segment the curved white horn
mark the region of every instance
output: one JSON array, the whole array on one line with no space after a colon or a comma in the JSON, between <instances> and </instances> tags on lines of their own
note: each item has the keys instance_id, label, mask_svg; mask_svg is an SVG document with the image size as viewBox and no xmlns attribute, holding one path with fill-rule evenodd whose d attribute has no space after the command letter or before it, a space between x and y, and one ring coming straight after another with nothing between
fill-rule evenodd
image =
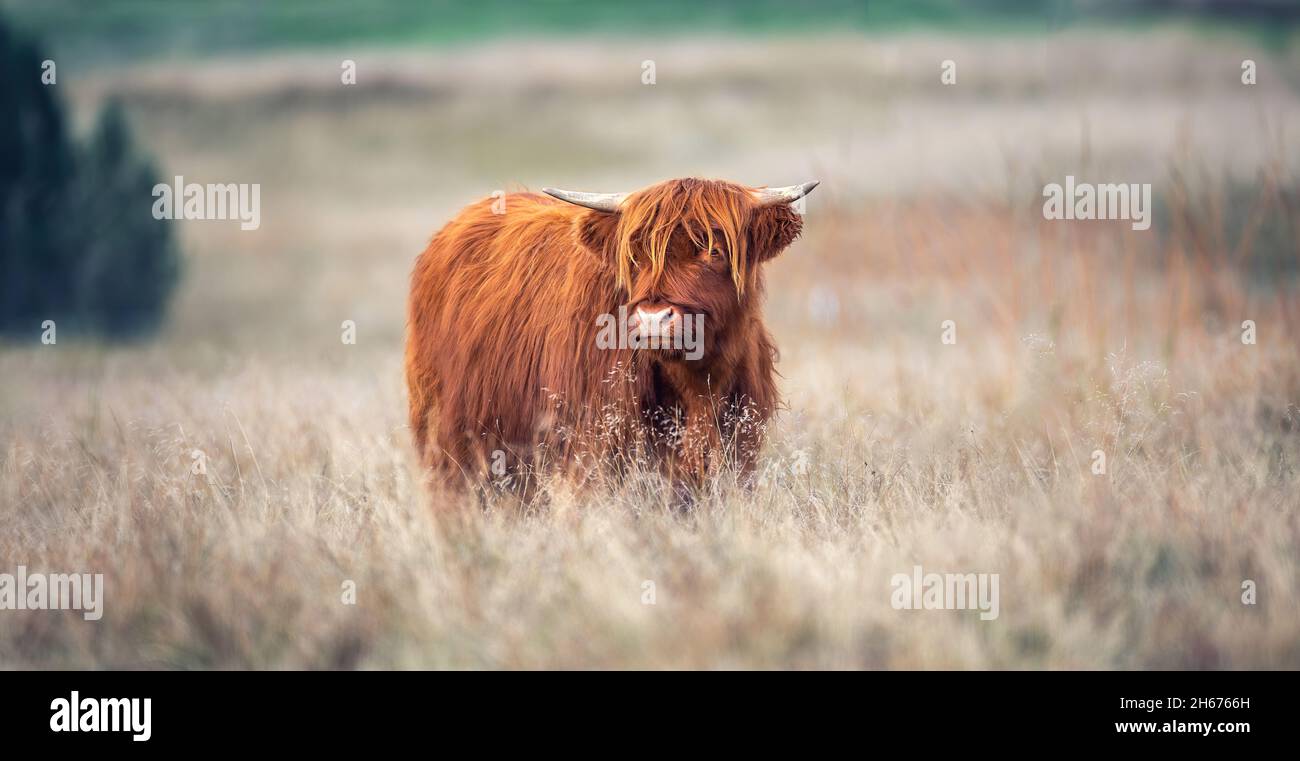
<instances>
[{"instance_id":1,"label":"curved white horn","mask_svg":"<svg viewBox=\"0 0 1300 761\"><path fill-rule=\"evenodd\" d=\"M794 202L804 197L819 185L819 181L811 181L803 184L776 188L767 188L755 191L755 198L761 207Z\"/></svg>"},{"instance_id":2,"label":"curved white horn","mask_svg":"<svg viewBox=\"0 0 1300 761\"><path fill-rule=\"evenodd\" d=\"M595 210L609 212L615 212L626 197L627 193L596 193L576 191L571 191L553 188L543 188L541 192L563 201Z\"/></svg>"}]
</instances>

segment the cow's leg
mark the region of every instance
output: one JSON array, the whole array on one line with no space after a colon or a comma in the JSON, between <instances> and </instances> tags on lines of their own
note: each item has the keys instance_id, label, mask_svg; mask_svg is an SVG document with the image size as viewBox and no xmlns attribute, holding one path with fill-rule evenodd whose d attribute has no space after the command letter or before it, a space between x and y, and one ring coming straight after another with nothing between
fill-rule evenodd
<instances>
[{"instance_id":1,"label":"cow's leg","mask_svg":"<svg viewBox=\"0 0 1300 761\"><path fill-rule=\"evenodd\" d=\"M684 405L679 439L677 444L675 475L693 487L699 487L714 473L723 457L721 448L723 440L720 418L715 414L717 408L709 398L697 397Z\"/></svg>"}]
</instances>

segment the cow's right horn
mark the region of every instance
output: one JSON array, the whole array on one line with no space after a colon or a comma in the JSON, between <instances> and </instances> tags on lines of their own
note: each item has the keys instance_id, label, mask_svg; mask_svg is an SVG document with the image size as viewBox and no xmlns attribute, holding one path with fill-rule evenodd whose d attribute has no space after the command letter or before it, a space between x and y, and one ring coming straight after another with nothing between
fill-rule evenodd
<instances>
[{"instance_id":1,"label":"cow's right horn","mask_svg":"<svg viewBox=\"0 0 1300 761\"><path fill-rule=\"evenodd\" d=\"M580 206L600 211L615 212L626 197L627 193L596 193L576 191L571 191L553 188L543 188L542 192L555 198Z\"/></svg>"}]
</instances>

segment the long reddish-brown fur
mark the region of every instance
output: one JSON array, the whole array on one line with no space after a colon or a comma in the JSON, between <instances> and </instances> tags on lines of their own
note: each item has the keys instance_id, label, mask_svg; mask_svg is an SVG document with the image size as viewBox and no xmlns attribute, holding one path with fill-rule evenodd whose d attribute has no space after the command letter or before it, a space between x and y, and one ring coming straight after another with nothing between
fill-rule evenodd
<instances>
[{"instance_id":1,"label":"long reddish-brown fur","mask_svg":"<svg viewBox=\"0 0 1300 761\"><path fill-rule=\"evenodd\" d=\"M747 187L721 181L686 179L664 182L630 195L616 213L590 210L534 193L507 194L503 213L494 213L491 198L467 207L436 234L416 262L412 276L405 363L411 429L421 460L433 475L451 481L483 478L504 461L512 473L545 465L581 472L650 460L678 480L696 483L725 462L751 473L767 421L778 402L773 366L775 348L759 312L763 289L762 263L783 250L801 232L801 218L787 205L760 207ZM598 347L598 316L650 300L674 304L686 314L705 314L703 356L692 361L679 352Z\"/></svg>"}]
</instances>

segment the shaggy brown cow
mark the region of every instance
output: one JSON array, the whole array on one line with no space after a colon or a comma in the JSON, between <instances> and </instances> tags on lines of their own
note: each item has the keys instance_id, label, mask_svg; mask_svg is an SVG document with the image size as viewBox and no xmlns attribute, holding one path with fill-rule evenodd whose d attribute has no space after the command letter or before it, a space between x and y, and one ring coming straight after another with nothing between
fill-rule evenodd
<instances>
[{"instance_id":1,"label":"shaggy brown cow","mask_svg":"<svg viewBox=\"0 0 1300 761\"><path fill-rule=\"evenodd\" d=\"M438 232L416 262L412 277L405 367L411 428L423 464L450 481L549 468L590 475L593 470L647 462L681 483L695 483L724 463L751 474L767 421L778 401L773 372L774 344L761 319L762 266L799 236L802 218L789 206L818 184L759 190L723 181L680 178L627 195L583 193L546 189L547 195L516 193L470 205Z\"/></svg>"}]
</instances>

